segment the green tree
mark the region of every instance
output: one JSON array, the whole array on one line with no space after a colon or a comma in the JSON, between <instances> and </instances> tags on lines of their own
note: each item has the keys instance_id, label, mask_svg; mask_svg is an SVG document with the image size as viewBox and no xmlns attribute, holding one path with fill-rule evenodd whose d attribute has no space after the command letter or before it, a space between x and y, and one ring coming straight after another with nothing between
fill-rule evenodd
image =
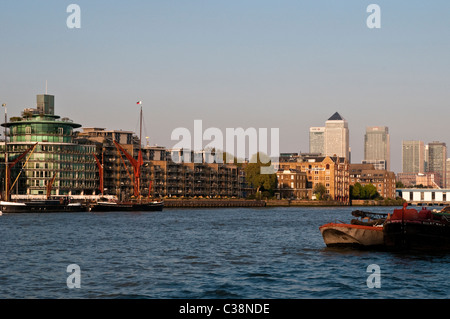
<instances>
[{"instance_id":1,"label":"green tree","mask_svg":"<svg viewBox=\"0 0 450 319\"><path fill-rule=\"evenodd\" d=\"M361 194L361 198L364 199L374 199L378 197L379 197L379 193L377 191L376 187L372 184L366 184L362 189Z\"/></svg>"},{"instance_id":2,"label":"green tree","mask_svg":"<svg viewBox=\"0 0 450 319\"><path fill-rule=\"evenodd\" d=\"M405 188L405 186L401 181L397 181L396 184L396 188Z\"/></svg>"},{"instance_id":3,"label":"green tree","mask_svg":"<svg viewBox=\"0 0 450 319\"><path fill-rule=\"evenodd\" d=\"M325 197L326 191L326 187L321 183L319 183L314 186L313 192L318 200L323 200Z\"/></svg>"},{"instance_id":4,"label":"green tree","mask_svg":"<svg viewBox=\"0 0 450 319\"><path fill-rule=\"evenodd\" d=\"M257 195L262 191L267 191L273 194L273 191L276 187L277 182L277 178L275 173L271 174L261 174L261 167L266 166L270 166L270 163L266 164L263 162L267 162L268 157L263 153L256 153L252 158L250 162L245 169L246 177L247 182L254 188L256 188Z\"/></svg>"},{"instance_id":5,"label":"green tree","mask_svg":"<svg viewBox=\"0 0 450 319\"><path fill-rule=\"evenodd\" d=\"M363 188L361 184L357 182L356 184L351 187L350 192L352 199L360 199L361 197L361 193Z\"/></svg>"}]
</instances>

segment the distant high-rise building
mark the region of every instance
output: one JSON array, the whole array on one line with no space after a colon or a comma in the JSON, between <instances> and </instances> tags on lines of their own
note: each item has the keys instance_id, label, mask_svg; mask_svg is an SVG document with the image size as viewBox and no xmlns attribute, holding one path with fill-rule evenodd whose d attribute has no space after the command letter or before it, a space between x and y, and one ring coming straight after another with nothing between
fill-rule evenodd
<instances>
[{"instance_id":1,"label":"distant high-rise building","mask_svg":"<svg viewBox=\"0 0 450 319\"><path fill-rule=\"evenodd\" d=\"M446 171L447 149L445 143L435 141L428 144L427 172L432 172L436 174L440 174L440 179L441 181L439 185L441 187L446 187Z\"/></svg>"},{"instance_id":2,"label":"distant high-rise building","mask_svg":"<svg viewBox=\"0 0 450 319\"><path fill-rule=\"evenodd\" d=\"M311 153L322 154L324 153L325 133L325 127L310 127L309 136L309 152Z\"/></svg>"},{"instance_id":3,"label":"distant high-rise building","mask_svg":"<svg viewBox=\"0 0 450 319\"><path fill-rule=\"evenodd\" d=\"M382 126L374 126L372 127L367 127L366 130L364 146L364 159L363 163L367 163L374 164L375 169L379 169L390 170L390 143L389 132L388 127Z\"/></svg>"},{"instance_id":4,"label":"distant high-rise building","mask_svg":"<svg viewBox=\"0 0 450 319\"><path fill-rule=\"evenodd\" d=\"M336 112L326 121L325 126L324 155L329 156L338 156L350 160L349 133L348 124L346 120L337 112Z\"/></svg>"},{"instance_id":5,"label":"distant high-rise building","mask_svg":"<svg viewBox=\"0 0 450 319\"><path fill-rule=\"evenodd\" d=\"M424 143L421 141L402 141L402 173L424 173L424 164L425 160L424 153Z\"/></svg>"}]
</instances>

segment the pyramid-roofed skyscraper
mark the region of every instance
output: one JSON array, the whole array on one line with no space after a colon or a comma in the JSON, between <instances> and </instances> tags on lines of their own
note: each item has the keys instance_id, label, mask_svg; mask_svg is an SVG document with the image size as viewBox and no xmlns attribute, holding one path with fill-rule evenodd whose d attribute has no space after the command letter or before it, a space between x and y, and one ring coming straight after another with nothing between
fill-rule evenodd
<instances>
[{"instance_id":1,"label":"pyramid-roofed skyscraper","mask_svg":"<svg viewBox=\"0 0 450 319\"><path fill-rule=\"evenodd\" d=\"M345 121L345 119L337 112L336 112L327 120L330 121Z\"/></svg>"}]
</instances>

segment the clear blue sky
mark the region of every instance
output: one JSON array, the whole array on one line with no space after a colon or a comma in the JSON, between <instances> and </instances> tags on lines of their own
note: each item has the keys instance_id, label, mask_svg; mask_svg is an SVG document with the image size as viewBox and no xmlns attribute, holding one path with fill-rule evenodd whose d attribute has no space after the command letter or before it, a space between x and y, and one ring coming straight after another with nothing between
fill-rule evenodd
<instances>
[{"instance_id":1,"label":"clear blue sky","mask_svg":"<svg viewBox=\"0 0 450 319\"><path fill-rule=\"evenodd\" d=\"M56 113L70 118L86 127L91 126L138 131L138 108L135 101L142 100L145 114L145 134L150 137L150 143L172 147L176 142L170 140L172 130L178 127L193 128L194 119L202 119L204 127L280 128L280 152L308 152L308 131L310 126L321 126L336 110L348 121L353 162L360 162L362 158L365 126L384 125L389 127L391 138L392 169L398 173L401 168L401 140L420 139L426 143L435 140L449 143L450 45L450 1L363 1L359 0L325 1L210 0L196 1L135 1L61 0L25 1L2 1L0 5L0 103L8 103L9 116L19 115L24 107L35 107L35 95L45 92L45 80L48 80L48 93L55 95ZM381 6L381 29L369 29L366 25L366 8L371 2ZM68 29L66 8L71 2L81 6L81 29Z\"/></svg>"}]
</instances>

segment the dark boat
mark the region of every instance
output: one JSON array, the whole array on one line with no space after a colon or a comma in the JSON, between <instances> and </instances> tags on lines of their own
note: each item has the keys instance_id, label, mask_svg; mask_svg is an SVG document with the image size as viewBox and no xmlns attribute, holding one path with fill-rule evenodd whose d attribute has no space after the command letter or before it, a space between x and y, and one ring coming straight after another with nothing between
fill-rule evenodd
<instances>
[{"instance_id":1,"label":"dark boat","mask_svg":"<svg viewBox=\"0 0 450 319\"><path fill-rule=\"evenodd\" d=\"M98 202L90 207L89 210L93 212L101 212L122 211L138 211L142 212L153 211L162 211L164 206L163 202L159 201L152 202L139 203L127 202Z\"/></svg>"},{"instance_id":2,"label":"dark boat","mask_svg":"<svg viewBox=\"0 0 450 319\"><path fill-rule=\"evenodd\" d=\"M401 209L395 209L392 215L387 218L384 224L383 230L384 234L384 242L386 247L398 250L437 250L441 251L450 249L450 214L444 210L440 212L433 212L424 207L419 211L412 208L408 209L406 202Z\"/></svg>"},{"instance_id":3,"label":"dark boat","mask_svg":"<svg viewBox=\"0 0 450 319\"><path fill-rule=\"evenodd\" d=\"M80 203L71 203L67 201L53 200L33 200L31 201L18 202L8 201L0 201L0 211L3 213L47 213L70 212L83 212L87 211L87 207Z\"/></svg>"}]
</instances>

